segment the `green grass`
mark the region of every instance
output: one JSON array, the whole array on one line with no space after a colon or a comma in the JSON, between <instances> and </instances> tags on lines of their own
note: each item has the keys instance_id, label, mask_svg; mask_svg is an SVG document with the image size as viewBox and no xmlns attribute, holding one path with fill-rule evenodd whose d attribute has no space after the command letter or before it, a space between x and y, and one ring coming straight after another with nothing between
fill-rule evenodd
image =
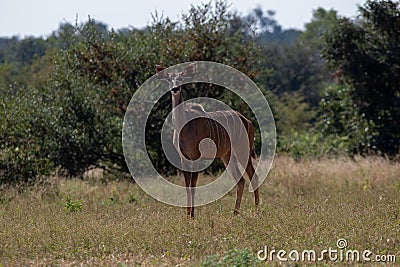
<instances>
[{"instance_id":1,"label":"green grass","mask_svg":"<svg viewBox=\"0 0 400 267\"><path fill-rule=\"evenodd\" d=\"M55 177L50 178L28 190L20 190L12 188L3 188L0 193L0 266L33 265L74 265L127 266L144 265L148 266L193 265L214 266L279 264L278 261L257 264L256 253L266 245L272 249L296 250L313 249L317 251L336 247L336 242L340 237L347 240L349 249L370 250L375 254L396 254L398 265L400 256L400 165L378 158L359 159L355 161L343 159L295 162L288 158L277 158L267 180L260 189L261 204L258 210L254 209L253 195L247 192L243 195L241 214L233 216L235 190L216 202L196 209L195 219L187 218L185 209L165 205L151 198L132 182L116 182L102 183L94 178L83 180L77 179L67 180ZM201 176L204 182L213 178ZM325 261L316 265L331 264Z\"/></svg>"}]
</instances>

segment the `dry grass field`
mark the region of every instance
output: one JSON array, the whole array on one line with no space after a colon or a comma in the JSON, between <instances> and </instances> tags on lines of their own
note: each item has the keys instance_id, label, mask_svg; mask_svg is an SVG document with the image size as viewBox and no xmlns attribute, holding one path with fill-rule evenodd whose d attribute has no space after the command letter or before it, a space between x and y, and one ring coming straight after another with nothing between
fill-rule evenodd
<instances>
[{"instance_id":1,"label":"dry grass field","mask_svg":"<svg viewBox=\"0 0 400 267\"><path fill-rule=\"evenodd\" d=\"M0 192L0 266L43 265L73 266L80 265L111 266L143 266L199 265L210 266L251 265L311 265L324 266L334 264L327 257L318 262L281 262L277 260L260 262L256 260L257 251L267 245L270 249L290 251L312 249L318 252L331 247L337 249L336 242L340 237L348 241L347 249L369 250L376 254L397 256L395 264L400 264L400 164L379 158L329 159L295 162L289 158L276 158L269 176L260 191L261 203L259 210L254 209L252 193L244 192L240 216L233 216L235 190L216 202L196 209L195 219L187 218L185 209L165 205L151 198L132 182L102 182L95 178L75 179L50 178L28 190L20 190L13 188L2 188ZM334 265L356 264L342 261ZM202 180L212 179L201 175Z\"/></svg>"}]
</instances>

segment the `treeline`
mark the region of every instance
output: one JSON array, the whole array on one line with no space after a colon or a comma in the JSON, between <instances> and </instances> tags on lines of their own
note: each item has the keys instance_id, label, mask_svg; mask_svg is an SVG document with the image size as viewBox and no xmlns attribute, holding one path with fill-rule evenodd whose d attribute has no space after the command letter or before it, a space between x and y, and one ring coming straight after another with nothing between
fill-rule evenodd
<instances>
[{"instance_id":1,"label":"treeline","mask_svg":"<svg viewBox=\"0 0 400 267\"><path fill-rule=\"evenodd\" d=\"M390 1L367 1L359 10L358 19L340 18L335 10L316 9L311 21L305 25L305 31L283 30L274 17L274 12L256 8L251 14L243 15L230 11L226 2L217 2L192 7L177 21L155 15L151 24L143 29L108 30L106 25L90 19L82 25L63 24L47 38L0 38L0 175L0 182L30 182L43 175L48 175L56 171L71 176L79 175L90 168L100 167L110 174L127 172L121 141L122 123L126 108L134 92L143 82L154 74L154 65L161 64L167 66L189 61L214 61L232 66L251 77L265 94L274 113L278 135L278 153L285 153L297 158L337 155L376 154L394 157L399 153L400 83L400 12L398 4ZM166 95L155 107L146 126L146 135L150 157L158 170L166 174L174 174L175 170L163 155L159 134L163 121L171 108L170 96ZM254 120L253 115L238 98L222 88L202 85L185 90L185 98L204 96L220 99ZM256 147L261 142L257 136ZM218 169L216 164L210 171Z\"/></svg>"}]
</instances>

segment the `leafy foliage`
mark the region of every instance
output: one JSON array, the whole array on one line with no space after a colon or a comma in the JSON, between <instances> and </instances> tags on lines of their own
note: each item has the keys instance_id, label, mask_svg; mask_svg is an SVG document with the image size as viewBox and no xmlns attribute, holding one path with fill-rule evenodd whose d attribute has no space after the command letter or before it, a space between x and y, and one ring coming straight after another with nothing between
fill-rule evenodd
<instances>
[{"instance_id":1,"label":"leafy foliage","mask_svg":"<svg viewBox=\"0 0 400 267\"><path fill-rule=\"evenodd\" d=\"M278 99L275 95L270 101L273 106L274 118L277 126L277 130L279 135L290 135L294 131L303 132L310 128L312 120L316 117L316 112L305 99L305 98L301 93L297 92L286 92Z\"/></svg>"},{"instance_id":2,"label":"leafy foliage","mask_svg":"<svg viewBox=\"0 0 400 267\"><path fill-rule=\"evenodd\" d=\"M42 63L47 66L47 57L53 61L51 68L40 67L39 72L46 72L45 78L35 76L35 69L27 69L28 77L33 77L39 87L37 97L42 101L32 108L44 122L40 132L30 131L29 135L44 141L46 146L39 147L53 167L59 167L69 176L79 175L89 168L97 167L127 171L124 157L122 152L121 135L123 117L132 94L149 77L153 75L154 65L161 64L167 66L186 61L207 60L224 63L235 67L252 77L256 76L258 50L253 40L249 22L233 13L228 12L226 2L215 2L215 5L207 4L191 8L187 14L182 14L182 22L174 22L169 19L155 16L153 24L142 30L133 29L127 32L108 32L105 25L91 20L85 24L73 27L67 24L61 25L58 33L54 33L47 41L39 40L49 46L64 48L60 52L54 53L49 52L45 57L35 59L38 54L35 49L26 51L35 60L31 65ZM157 105L147 125L147 140L149 152L157 169L165 173L172 173L176 171L163 156L159 133L170 106L170 100L167 95ZM224 88L203 86L187 90L187 98L200 95L217 98L224 98ZM14 78L5 78L3 82L5 88ZM31 64L23 58L15 58L21 64ZM28 121L33 114L21 114ZM3 154L10 156L8 144ZM13 66L4 65L6 74ZM20 74L25 73L23 69L17 69ZM10 179L13 171L6 175ZM16 123L21 127L25 127L22 123ZM33 173L26 176L35 177Z\"/></svg>"},{"instance_id":3,"label":"leafy foliage","mask_svg":"<svg viewBox=\"0 0 400 267\"><path fill-rule=\"evenodd\" d=\"M70 196L68 196L65 203L64 207L65 211L72 212L81 211L83 206L81 200L73 201Z\"/></svg>"},{"instance_id":4,"label":"leafy foliage","mask_svg":"<svg viewBox=\"0 0 400 267\"><path fill-rule=\"evenodd\" d=\"M278 146L277 153L291 156L296 160L317 158L321 158L329 156L338 156L346 153L349 146L348 142L349 138L346 136L329 135L325 135L320 132L316 130L309 132L304 132L292 130L290 134L278 137Z\"/></svg>"},{"instance_id":5,"label":"leafy foliage","mask_svg":"<svg viewBox=\"0 0 400 267\"><path fill-rule=\"evenodd\" d=\"M365 115L359 113L357 107L350 95L349 89L343 85L339 85L326 88L325 96L321 102L321 117L322 123L319 127L325 138L334 138L342 141L340 148L350 154L359 154L365 152L373 152L376 148L374 145L377 133L374 131L373 122L366 119Z\"/></svg>"},{"instance_id":6,"label":"leafy foliage","mask_svg":"<svg viewBox=\"0 0 400 267\"><path fill-rule=\"evenodd\" d=\"M339 104L345 113L355 113L351 110L355 108L356 118L365 118L364 123L358 124L364 127L365 133L363 138L373 142L363 143L357 147L357 151L365 151L371 148L389 155L394 155L398 153L400 148L400 126L398 122L400 115L400 65L400 50L398 44L400 37L400 10L398 4L390 1L367 1L364 7L360 8L360 18L355 22L345 18L340 20L338 25L326 36L327 45L324 51L324 56L332 69L336 70L337 79L348 87L348 94L355 107L345 108L346 104ZM349 134L352 130L344 129L343 134ZM356 131L360 133L364 130L360 128ZM344 118L348 115L338 115ZM354 139L360 136L355 134Z\"/></svg>"},{"instance_id":7,"label":"leafy foliage","mask_svg":"<svg viewBox=\"0 0 400 267\"><path fill-rule=\"evenodd\" d=\"M332 9L328 11L320 7L313 11L313 17L310 22L305 24L306 30L301 34L299 38L301 42L306 43L309 45L317 48L319 52L325 45L324 36L327 32L331 31L338 21L339 17L336 11Z\"/></svg>"},{"instance_id":8,"label":"leafy foliage","mask_svg":"<svg viewBox=\"0 0 400 267\"><path fill-rule=\"evenodd\" d=\"M41 106L42 100L37 90L30 88L28 90L12 92L11 87L9 92L3 92L3 96L0 101L0 183L7 182L31 182L33 178L42 175L48 175L54 166L46 153L46 148L48 145L49 140L41 137L46 135L46 120L36 107Z\"/></svg>"},{"instance_id":9,"label":"leafy foliage","mask_svg":"<svg viewBox=\"0 0 400 267\"><path fill-rule=\"evenodd\" d=\"M245 267L252 266L256 266L260 263L255 255L255 254L247 249L239 249L233 248L235 249L230 249L221 259L216 255L210 256L205 260L201 262L201 266L205 266L203 267L209 266L213 267L222 266L241 266Z\"/></svg>"},{"instance_id":10,"label":"leafy foliage","mask_svg":"<svg viewBox=\"0 0 400 267\"><path fill-rule=\"evenodd\" d=\"M92 168L101 168L115 177L121 177L120 172L127 172L121 141L122 120L131 97L138 87L154 74L154 65L170 66L181 62L206 60L227 64L245 73L257 83L267 98L275 114L278 136L278 152L288 154L298 159L328 155L382 152L394 156L399 150L399 84L399 10L397 5L389 1L369 1L360 10L360 16L355 22L345 18L339 19L335 10L316 9L304 32L283 29L274 18L275 13L269 10L264 12L259 6L246 16L229 11L229 5L222 0L193 6L176 21L154 14L152 23L142 29L107 30L107 25L91 20L81 25L63 24L47 38L0 38L0 90L2 94L0 115L0 183L32 182L37 177L59 171L68 176L78 176ZM159 134L171 105L170 96L166 94L154 107L146 125L146 141L150 158L157 170L165 174L175 174L176 170L164 156ZM203 96L215 98L223 101L249 118L257 125L254 115L245 103L227 89L216 86L198 84L184 86L184 99ZM326 61L335 72L336 86L326 67ZM217 172L223 166L216 162L206 171ZM256 132L255 144L257 152L261 142L259 132Z\"/></svg>"}]
</instances>

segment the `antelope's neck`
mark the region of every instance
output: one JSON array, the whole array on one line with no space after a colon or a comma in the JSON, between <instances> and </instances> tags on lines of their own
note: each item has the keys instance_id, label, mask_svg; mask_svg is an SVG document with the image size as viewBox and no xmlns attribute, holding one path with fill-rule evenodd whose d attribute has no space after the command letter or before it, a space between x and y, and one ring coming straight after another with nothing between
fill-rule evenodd
<instances>
[{"instance_id":1,"label":"antelope's neck","mask_svg":"<svg viewBox=\"0 0 400 267\"><path fill-rule=\"evenodd\" d=\"M182 93L180 93L176 95L172 94L172 106L173 104L172 118L173 128L178 131L184 126L186 117L185 113L184 104L182 104L183 102Z\"/></svg>"}]
</instances>

